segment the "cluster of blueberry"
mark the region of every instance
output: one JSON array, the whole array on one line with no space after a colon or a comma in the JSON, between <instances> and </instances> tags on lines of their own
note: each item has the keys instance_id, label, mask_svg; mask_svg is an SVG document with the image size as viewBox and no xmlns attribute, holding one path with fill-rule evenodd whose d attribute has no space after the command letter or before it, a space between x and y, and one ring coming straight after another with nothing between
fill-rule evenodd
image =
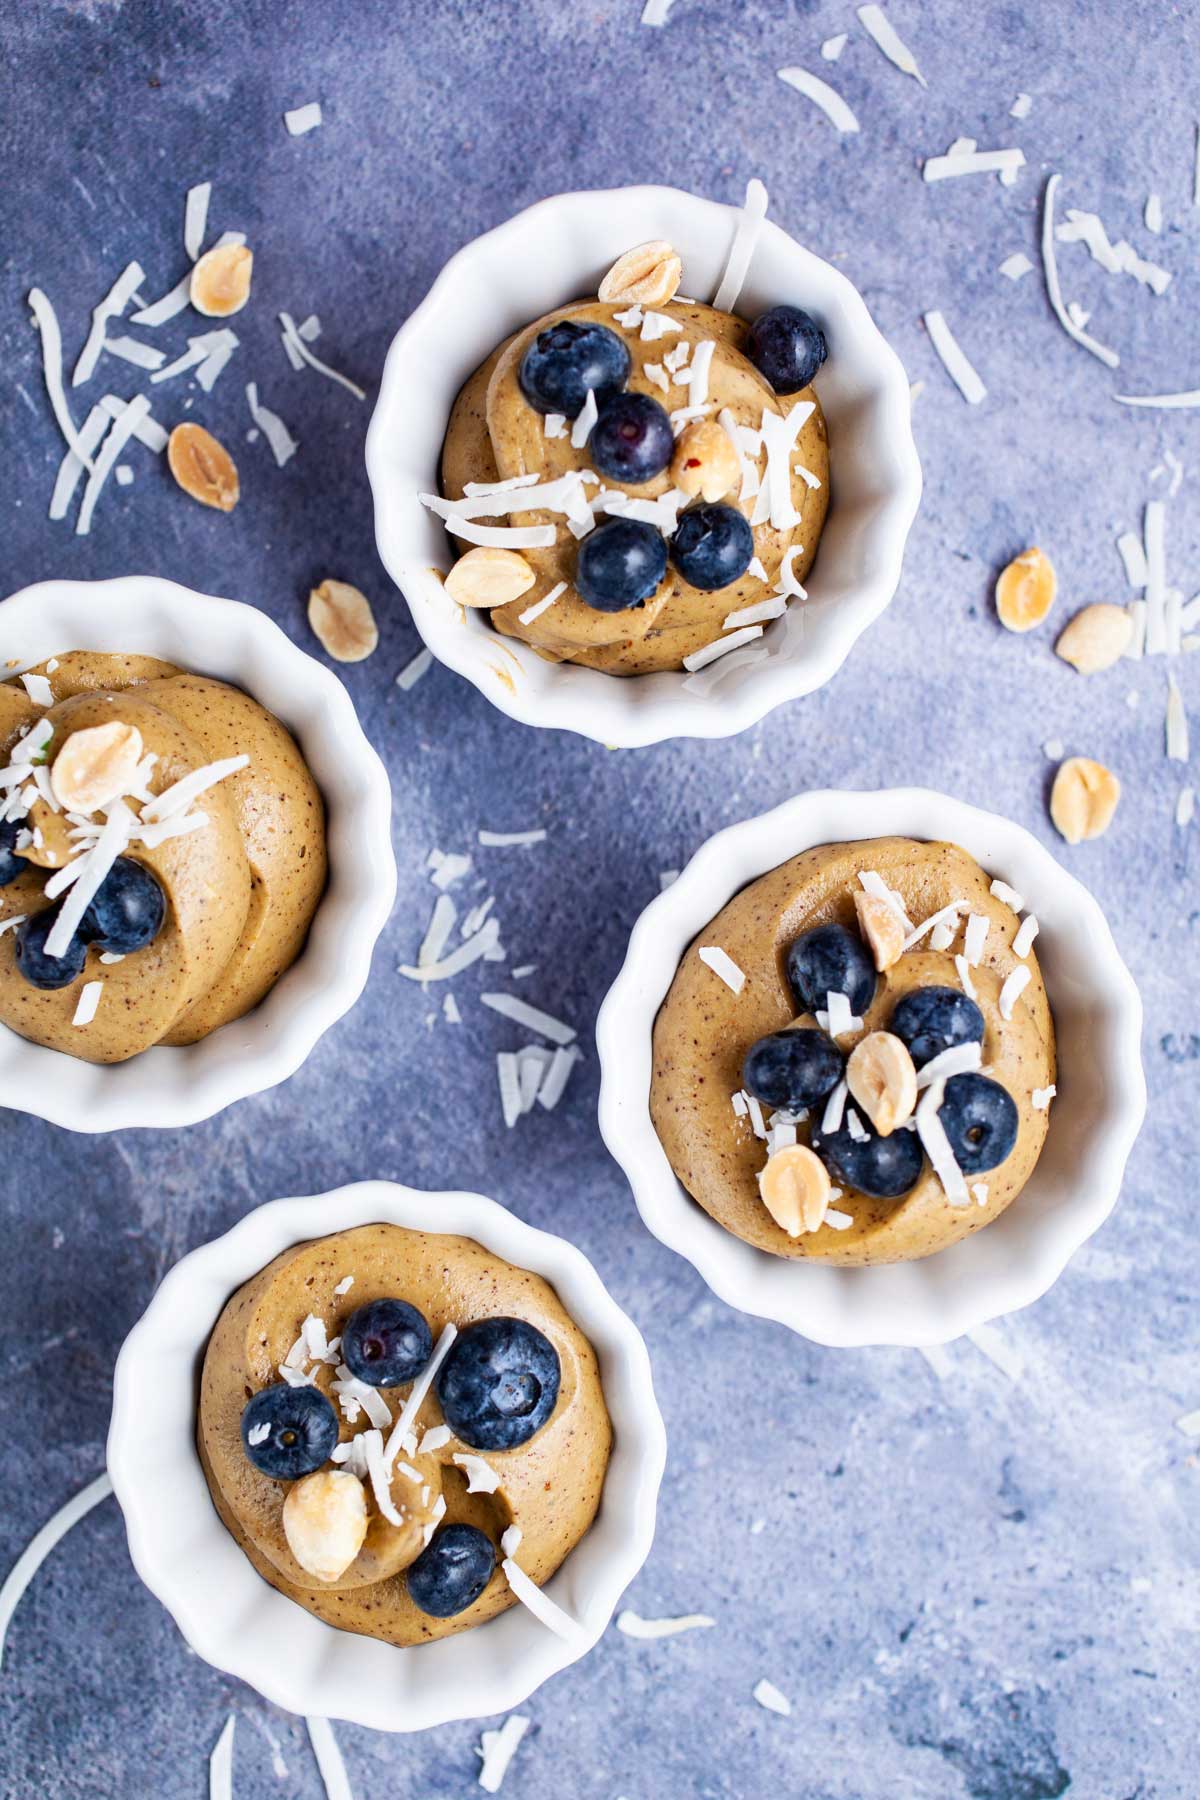
<instances>
[{"instance_id":1,"label":"cluster of blueberry","mask_svg":"<svg viewBox=\"0 0 1200 1800\"><path fill-rule=\"evenodd\" d=\"M58 916L59 907L47 907L26 918L16 931L15 958L18 970L33 987L55 989L71 985L83 971L88 945L115 955L127 955L143 948L155 938L165 918L165 896L156 878L144 865L130 858L119 857L92 899L66 951L59 958L46 955L45 942ZM27 860L14 852L17 826L7 822L0 824L0 886L6 885L31 868Z\"/></svg>"},{"instance_id":2,"label":"cluster of blueberry","mask_svg":"<svg viewBox=\"0 0 1200 1800\"><path fill-rule=\"evenodd\" d=\"M461 1442L478 1451L510 1450L525 1444L549 1420L558 1399L560 1359L545 1334L524 1320L500 1316L469 1324L459 1333L438 1373L435 1385L446 1423ZM264 1387L247 1402L240 1424L246 1458L266 1477L291 1482L316 1471L330 1458L341 1430L332 1402L316 1387L280 1383ZM430 1326L418 1310L405 1301L385 1298L367 1303L353 1313L342 1329L340 1355L353 1376L374 1388L393 1388L413 1381L429 1361L433 1347ZM451 1617L474 1603L492 1578L496 1549L486 1533L463 1523L443 1526L405 1573L412 1602L431 1617Z\"/></svg>"},{"instance_id":3,"label":"cluster of blueberry","mask_svg":"<svg viewBox=\"0 0 1200 1800\"><path fill-rule=\"evenodd\" d=\"M594 468L606 478L633 486L650 482L670 466L676 444L668 412L653 396L625 390L632 360L625 342L605 325L567 319L541 331L524 352L517 375L524 396L538 412L577 418L591 391L598 413L587 443ZM640 605L654 592L666 572L669 548L661 533L645 521L616 517L597 527L582 541L577 558L575 587L587 605L614 613ZM722 502L698 502L682 512L670 543L670 560L687 583L703 591L722 589L741 577L755 554L752 530L742 511ZM808 385L826 357L825 337L811 317L797 307L779 306L762 315L750 328L745 353L777 393L795 393Z\"/></svg>"},{"instance_id":4,"label":"cluster of blueberry","mask_svg":"<svg viewBox=\"0 0 1200 1800\"><path fill-rule=\"evenodd\" d=\"M755 1042L744 1059L743 1082L746 1090L768 1107L799 1113L822 1103L842 1078L846 1058L827 1033L814 1027L780 1029ZM938 1116L963 1175L977 1175L1001 1164L1012 1151L1017 1138L1018 1112L1012 1097L1000 1083L973 1071L949 1077ZM853 1014L862 1016L875 997L878 974L861 938L841 925L829 924L804 932L789 946L787 975L800 1011L814 1014L831 992L846 994ZM826 1134L813 1127L810 1144L836 1179L870 1197L892 1199L907 1193L919 1179L924 1155L917 1132L900 1129L882 1137L865 1121L858 1136L844 1126ZM959 989L932 985L907 992L896 1004L887 1028L906 1045L917 1069L950 1047L984 1040L984 1018L977 1004Z\"/></svg>"}]
</instances>

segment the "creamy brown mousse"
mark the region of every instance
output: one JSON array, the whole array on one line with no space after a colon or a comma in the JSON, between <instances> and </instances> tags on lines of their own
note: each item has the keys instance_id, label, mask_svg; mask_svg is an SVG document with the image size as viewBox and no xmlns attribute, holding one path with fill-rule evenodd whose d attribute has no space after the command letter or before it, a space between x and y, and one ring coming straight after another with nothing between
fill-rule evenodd
<instances>
[{"instance_id":1,"label":"creamy brown mousse","mask_svg":"<svg viewBox=\"0 0 1200 1800\"><path fill-rule=\"evenodd\" d=\"M690 1195L724 1228L762 1250L781 1256L852 1265L909 1261L930 1255L990 1223L1017 1197L1037 1162L1045 1138L1056 1065L1054 1026L1035 952L1013 950L1022 921L972 857L954 844L892 837L819 846L798 855L744 888L722 909L685 953L654 1026L651 1116L673 1168ZM920 987L939 986L971 992L983 1015L982 1072L1006 1088L1018 1111L1017 1141L1003 1163L967 1180L965 1201L954 1205L926 1155L914 1185L897 1199L873 1199L837 1179L818 1226L789 1234L768 1211L760 1181L769 1157L742 1092L744 1057L756 1040L794 1024L814 1025L812 1015L799 1016L786 973L787 951L800 933L832 922L858 933L863 871L874 871L916 928L955 902L965 903L947 927L951 940L931 930L878 975L875 997L858 1028L836 1038L846 1056L869 1033L886 1030L898 998ZM723 950L746 979L736 994L698 954L711 945ZM967 962L969 916L986 921L986 935L976 963ZM820 1104L796 1128L797 1143L806 1146L823 1118ZM971 927L971 950L982 927Z\"/></svg>"},{"instance_id":2,"label":"creamy brown mousse","mask_svg":"<svg viewBox=\"0 0 1200 1800\"><path fill-rule=\"evenodd\" d=\"M0 683L0 767L20 763L24 734L54 729L43 751L46 779L37 793L27 780L28 808L19 819L28 871L0 888L0 1022L32 1041L99 1064L123 1061L156 1044L189 1045L256 1006L300 953L327 879L324 810L319 791L294 740L276 718L240 689L140 655L72 652L41 665L24 681ZM165 921L150 944L109 963L91 946L83 972L67 986L46 990L32 985L19 973L16 929L2 930L5 921L36 914L50 904L43 889L89 841L79 832L105 823L106 807L79 815L53 802L54 764L75 735L116 721L137 729L144 754L155 757L143 789L152 800L190 774L243 755L248 763L205 789L185 808L187 829L156 844L133 839L122 852L148 867L166 896ZM103 983L91 1021L75 1024L82 988L95 980ZM149 802L129 797L129 809L139 818Z\"/></svg>"},{"instance_id":3,"label":"creamy brown mousse","mask_svg":"<svg viewBox=\"0 0 1200 1800\"><path fill-rule=\"evenodd\" d=\"M730 585L708 592L689 585L669 561L664 578L644 604L616 613L587 606L573 585L578 542L562 512L532 510L486 519L487 528L550 525L556 529L552 547L520 549L536 579L518 597L490 611L496 630L529 643L548 661L569 661L622 676L682 668L684 658L723 637L727 616L776 597L786 559L788 592L794 594L814 560L829 498L829 457L825 419L813 388L777 396L743 352L749 325L737 315L675 298L644 309L592 300L557 308L500 344L462 388L451 413L443 449L441 483L444 497L461 501L468 483L491 483L535 474L541 483L590 466L587 449L572 446L570 419L548 436L546 418L526 400L517 377L522 357L538 334L562 319L603 324L621 336L633 361L626 390L649 396L677 416L694 402L686 374L704 343L713 345L701 415L745 433L741 479L722 498L752 521L769 472L765 449L752 447L766 419L781 422L794 413L799 426L779 464L789 493L776 502L775 516L796 521L777 527L768 518L752 527L757 564ZM675 489L671 469L637 486L605 478L586 489L591 500L603 489L640 500L657 500ZM547 608L525 618L562 583L567 584ZM459 551L471 544L452 539Z\"/></svg>"},{"instance_id":4,"label":"creamy brown mousse","mask_svg":"<svg viewBox=\"0 0 1200 1800\"><path fill-rule=\"evenodd\" d=\"M229 1299L210 1338L202 1371L198 1443L214 1502L226 1526L264 1579L305 1609L334 1626L400 1646L420 1644L485 1623L517 1600L502 1567L501 1537L515 1524L520 1534L515 1560L541 1588L589 1529L600 1502L612 1437L595 1352L546 1280L502 1260L473 1240L378 1223L294 1246L277 1257ZM445 1328L504 1315L531 1323L549 1339L560 1360L561 1380L554 1411L532 1438L514 1449L476 1452L446 1429L434 1385L419 1406L410 1443L393 1469L388 1490L401 1524L383 1518L369 1479L364 1484L369 1523L362 1551L338 1579L319 1583L296 1562L285 1531L283 1511L291 1484L260 1474L242 1448L241 1416L248 1399L273 1382L310 1315L320 1319L331 1344L357 1308L381 1298L402 1298L424 1315L436 1343ZM497 1561L491 1580L470 1606L451 1617L434 1617L414 1605L403 1576L436 1528L457 1523L472 1525L493 1541ZM329 1363L306 1365L319 1387L339 1408L341 1446L373 1428L364 1412L353 1422L335 1392L337 1352ZM412 1387L377 1389L395 1423ZM497 1482L492 1492L480 1491L480 1476Z\"/></svg>"}]
</instances>

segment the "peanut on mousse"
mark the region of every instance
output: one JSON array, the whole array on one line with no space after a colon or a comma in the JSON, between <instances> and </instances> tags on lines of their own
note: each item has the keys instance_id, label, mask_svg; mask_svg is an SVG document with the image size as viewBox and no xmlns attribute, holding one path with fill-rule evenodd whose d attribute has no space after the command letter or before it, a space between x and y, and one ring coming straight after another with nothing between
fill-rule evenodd
<instances>
[{"instance_id":1,"label":"peanut on mousse","mask_svg":"<svg viewBox=\"0 0 1200 1800\"><path fill-rule=\"evenodd\" d=\"M782 304L750 322L731 309L679 297L682 261L670 244L656 239L623 253L602 279L597 299L558 307L500 344L464 385L451 412L443 447L440 493L419 496L445 523L459 561L446 577L447 595L469 609L486 609L496 630L529 643L541 656L626 676L666 669L695 674L726 651L760 639L789 605L802 604L804 579L815 557L829 499L829 457L824 418L812 382L827 352L820 326L797 306Z\"/></svg>"},{"instance_id":2,"label":"peanut on mousse","mask_svg":"<svg viewBox=\"0 0 1200 1800\"><path fill-rule=\"evenodd\" d=\"M321 797L295 743L280 723L242 691L147 657L73 651L0 686L0 1022L34 1042L97 1063L121 1062L156 1044L190 1044L254 1007L301 951L326 878L325 831Z\"/></svg>"},{"instance_id":3,"label":"peanut on mousse","mask_svg":"<svg viewBox=\"0 0 1200 1800\"><path fill-rule=\"evenodd\" d=\"M1023 898L954 844L883 838L814 847L747 885L705 927L680 963L654 1026L650 1114L673 1170L693 1199L733 1235L770 1254L850 1265L904 1261L930 1255L989 1223L1015 1199L1037 1162L1047 1130L1056 1074L1054 1026L1033 946L1040 927Z\"/></svg>"}]
</instances>

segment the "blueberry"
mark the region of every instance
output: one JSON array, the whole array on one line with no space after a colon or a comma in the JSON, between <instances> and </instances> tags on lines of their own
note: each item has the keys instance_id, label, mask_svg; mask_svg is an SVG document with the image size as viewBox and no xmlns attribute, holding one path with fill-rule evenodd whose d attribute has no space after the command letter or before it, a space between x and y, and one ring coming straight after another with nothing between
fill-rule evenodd
<instances>
[{"instance_id":1,"label":"blueberry","mask_svg":"<svg viewBox=\"0 0 1200 1800\"><path fill-rule=\"evenodd\" d=\"M978 1005L960 990L941 986L927 986L910 991L899 1000L892 1014L890 1030L908 1046L913 1060L918 1067L948 1048L970 1042L983 1042L984 1020Z\"/></svg>"},{"instance_id":2,"label":"blueberry","mask_svg":"<svg viewBox=\"0 0 1200 1800\"><path fill-rule=\"evenodd\" d=\"M617 517L597 527L582 541L577 556L575 586L586 604L603 612L618 612L641 604L654 592L666 571L667 553L664 538L650 524L637 520Z\"/></svg>"},{"instance_id":3,"label":"blueberry","mask_svg":"<svg viewBox=\"0 0 1200 1800\"><path fill-rule=\"evenodd\" d=\"M763 1037L753 1045L744 1060L742 1077L744 1088L769 1107L797 1111L813 1106L830 1092L842 1076L844 1059L832 1040L823 1032L814 1028L783 1029Z\"/></svg>"},{"instance_id":4,"label":"blueberry","mask_svg":"<svg viewBox=\"0 0 1200 1800\"><path fill-rule=\"evenodd\" d=\"M558 412L574 419L580 411L590 388L598 406L623 388L632 366L628 348L619 336L604 325L564 320L543 330L526 349L519 368L519 384L530 405L543 414Z\"/></svg>"},{"instance_id":5,"label":"blueberry","mask_svg":"<svg viewBox=\"0 0 1200 1800\"><path fill-rule=\"evenodd\" d=\"M355 1377L375 1388L391 1387L413 1380L428 1361L432 1351L432 1335L427 1320L406 1301L384 1298L367 1303L357 1309L343 1327L341 1350L342 1359Z\"/></svg>"},{"instance_id":6,"label":"blueberry","mask_svg":"<svg viewBox=\"0 0 1200 1800\"><path fill-rule=\"evenodd\" d=\"M599 472L610 479L635 485L650 481L668 467L674 453L674 438L667 411L652 397L638 392L623 392L606 399L588 440L588 448L592 463Z\"/></svg>"},{"instance_id":7,"label":"blueberry","mask_svg":"<svg viewBox=\"0 0 1200 1800\"><path fill-rule=\"evenodd\" d=\"M792 394L808 386L827 356L827 346L823 332L809 314L794 306L780 305L760 315L750 328L745 353L776 393Z\"/></svg>"},{"instance_id":8,"label":"blueberry","mask_svg":"<svg viewBox=\"0 0 1200 1800\"><path fill-rule=\"evenodd\" d=\"M812 1146L837 1181L873 1198L893 1199L905 1194L916 1184L922 1170L923 1152L917 1133L900 1128L887 1137L878 1137L867 1121L861 1121L868 1135L865 1141L856 1140L845 1126L836 1132L824 1135L815 1130L812 1135Z\"/></svg>"},{"instance_id":9,"label":"blueberry","mask_svg":"<svg viewBox=\"0 0 1200 1800\"><path fill-rule=\"evenodd\" d=\"M0 823L0 886L7 885L28 869L30 865L24 857L15 854L14 847L21 827L16 820L7 820Z\"/></svg>"},{"instance_id":10,"label":"blueberry","mask_svg":"<svg viewBox=\"0 0 1200 1800\"><path fill-rule=\"evenodd\" d=\"M554 1409L561 1379L558 1354L543 1333L524 1320L501 1316L474 1323L460 1332L437 1377L437 1391L447 1423L461 1440L478 1450L507 1450L525 1443L548 1421Z\"/></svg>"},{"instance_id":11,"label":"blueberry","mask_svg":"<svg viewBox=\"0 0 1200 1800\"><path fill-rule=\"evenodd\" d=\"M875 993L877 972L859 936L839 924L828 924L809 929L794 940L787 954L787 975L801 1010L812 1013L825 1008L827 994L832 992L846 993L853 1014L862 1015L870 1005Z\"/></svg>"},{"instance_id":12,"label":"blueberry","mask_svg":"<svg viewBox=\"0 0 1200 1800\"><path fill-rule=\"evenodd\" d=\"M124 955L142 949L155 938L163 922L166 904L162 888L150 870L132 858L118 857L89 905L79 928L79 936L104 951Z\"/></svg>"},{"instance_id":13,"label":"blueberry","mask_svg":"<svg viewBox=\"0 0 1200 1800\"><path fill-rule=\"evenodd\" d=\"M729 586L744 574L755 553L752 529L744 515L735 507L722 503L701 503L687 508L680 516L671 543L671 558L680 575L694 588L709 591Z\"/></svg>"},{"instance_id":14,"label":"blueberry","mask_svg":"<svg viewBox=\"0 0 1200 1800\"><path fill-rule=\"evenodd\" d=\"M965 1175L974 1175L994 1168L1008 1157L1015 1145L1018 1129L1018 1110L1010 1094L1001 1084L978 1073L967 1072L951 1077L946 1083L944 1096L938 1115L960 1168Z\"/></svg>"},{"instance_id":15,"label":"blueberry","mask_svg":"<svg viewBox=\"0 0 1200 1800\"><path fill-rule=\"evenodd\" d=\"M44 945L58 914L58 907L50 907L31 915L16 929L15 958L17 968L26 981L40 989L52 990L68 986L82 973L86 958L86 946L78 935L73 936L64 954L58 958L48 955Z\"/></svg>"},{"instance_id":16,"label":"blueberry","mask_svg":"<svg viewBox=\"0 0 1200 1800\"><path fill-rule=\"evenodd\" d=\"M292 1481L315 1471L328 1460L339 1438L339 1423L332 1403L318 1388L310 1385L293 1387L283 1382L260 1389L247 1403L241 1415L241 1436L246 1457L261 1473L273 1479Z\"/></svg>"},{"instance_id":17,"label":"blueberry","mask_svg":"<svg viewBox=\"0 0 1200 1800\"><path fill-rule=\"evenodd\" d=\"M409 1596L421 1611L433 1617L446 1618L460 1613L474 1603L487 1586L495 1567L495 1552L492 1542L483 1532L468 1524L454 1523L442 1528L405 1572Z\"/></svg>"}]
</instances>

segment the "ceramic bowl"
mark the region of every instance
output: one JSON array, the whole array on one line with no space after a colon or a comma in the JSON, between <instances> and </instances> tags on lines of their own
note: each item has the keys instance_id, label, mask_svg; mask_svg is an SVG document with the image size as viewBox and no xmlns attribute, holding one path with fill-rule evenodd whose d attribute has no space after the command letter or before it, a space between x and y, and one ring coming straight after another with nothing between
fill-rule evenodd
<instances>
[{"instance_id":1,"label":"ceramic bowl","mask_svg":"<svg viewBox=\"0 0 1200 1800\"><path fill-rule=\"evenodd\" d=\"M276 1085L297 1071L324 1032L350 1009L366 984L373 947L392 909L397 878L390 840L390 788L383 765L361 730L349 694L334 674L302 651L264 614L246 604L205 596L159 578L134 576L101 582L51 581L29 587L0 604L0 639L5 657L22 669L66 651L133 652L156 657L243 688L291 729L325 798L330 877L302 955L254 1010L189 1047L155 1047L121 1064L97 1065L30 1043L0 1025L0 1103L77 1131L97 1132L129 1127L175 1128L205 1119L233 1102Z\"/></svg>"},{"instance_id":2,"label":"ceramic bowl","mask_svg":"<svg viewBox=\"0 0 1200 1800\"><path fill-rule=\"evenodd\" d=\"M586 1653L601 1636L619 1597L648 1556L665 1456L665 1432L653 1392L649 1357L638 1329L615 1304L587 1259L564 1240L532 1228L490 1199L468 1193L431 1193L373 1180L311 1198L280 1200L258 1208L223 1237L189 1254L171 1271L122 1348L116 1366L107 1465L125 1517L132 1559L141 1578L169 1610L195 1652L292 1712L345 1720L379 1730L409 1731L507 1710L523 1702L542 1682ZM596 1351L615 1438L598 1517L545 1590L584 1627L580 1643L566 1643L519 1604L481 1627L418 1647L402 1649L336 1629L291 1602L258 1575L216 1514L195 1446L198 1374L206 1342L230 1294L284 1249L308 1239L378 1221L471 1237L496 1255L547 1279Z\"/></svg>"},{"instance_id":3,"label":"ceramic bowl","mask_svg":"<svg viewBox=\"0 0 1200 1800\"><path fill-rule=\"evenodd\" d=\"M743 1311L782 1323L816 1342L838 1346L939 1344L1040 1298L1111 1211L1146 1105L1140 1053L1141 1002L1098 904L1029 832L1009 821L927 790L869 792L815 791L719 833L702 847L672 886L647 908L633 930L625 964L603 1004L596 1029L602 1069L600 1124L607 1145L628 1176L643 1221L658 1238L688 1259L718 1295ZM1037 952L1055 1020L1059 1071L1048 1136L1034 1172L1015 1202L984 1229L928 1258L905 1264L849 1269L774 1257L727 1232L692 1200L675 1175L654 1130L649 1112L652 1025L686 947L738 890L796 854L819 844L890 835L955 842L1021 893L1040 922Z\"/></svg>"},{"instance_id":4,"label":"ceramic bowl","mask_svg":"<svg viewBox=\"0 0 1200 1800\"><path fill-rule=\"evenodd\" d=\"M896 592L904 547L920 498L921 474L911 432L908 380L849 279L767 220L759 236L737 309L749 316L787 299L813 312L828 337L829 357L815 383L829 423L832 501L814 567L806 582L810 599L767 627L768 659L732 670L706 696L685 689L683 673L662 672L629 679L541 659L529 646L497 634L479 612L463 613L445 597L439 575L453 560L443 524L419 503L418 492L437 492L442 440L454 398L466 378L505 336L573 297L595 292L600 278L622 250L650 238L670 239L683 257L685 292L704 299L716 292L740 211L675 189L646 186L558 195L530 208L459 250L392 342L368 436L367 454L380 556L409 603L417 628L436 657L475 684L498 708L524 723L573 730L608 746L641 746L676 737L722 737L744 730L779 705L824 685Z\"/></svg>"}]
</instances>

